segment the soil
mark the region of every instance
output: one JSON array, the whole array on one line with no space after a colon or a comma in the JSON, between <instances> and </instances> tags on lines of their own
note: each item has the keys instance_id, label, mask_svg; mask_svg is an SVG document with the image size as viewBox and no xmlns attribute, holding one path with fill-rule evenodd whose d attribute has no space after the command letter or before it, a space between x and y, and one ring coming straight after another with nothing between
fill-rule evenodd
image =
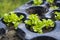
<instances>
[{"instance_id":1,"label":"soil","mask_svg":"<svg viewBox=\"0 0 60 40\"><path fill-rule=\"evenodd\" d=\"M42 29L44 34L45 33L52 31L53 29L54 31L54 27L49 27L48 29L44 28Z\"/></svg>"},{"instance_id":2,"label":"soil","mask_svg":"<svg viewBox=\"0 0 60 40\"><path fill-rule=\"evenodd\" d=\"M45 18L45 16L43 15L45 15L47 11L46 12L47 9L43 7L38 6L35 6L31 7L27 9L26 10L27 13L30 14L39 14L37 15L41 18Z\"/></svg>"},{"instance_id":3,"label":"soil","mask_svg":"<svg viewBox=\"0 0 60 40\"><path fill-rule=\"evenodd\" d=\"M1 35L0 40L21 40L17 35L15 30L13 26L11 24L6 31L6 32L2 37Z\"/></svg>"},{"instance_id":4,"label":"soil","mask_svg":"<svg viewBox=\"0 0 60 40\"><path fill-rule=\"evenodd\" d=\"M31 13L40 15L44 15L47 11L46 12L46 8L38 6L33 6L35 7L31 7L26 10L27 13L31 14Z\"/></svg>"},{"instance_id":5,"label":"soil","mask_svg":"<svg viewBox=\"0 0 60 40\"><path fill-rule=\"evenodd\" d=\"M4 35L0 38L0 40L20 40L20 39L17 35L15 30L11 30L9 31Z\"/></svg>"}]
</instances>

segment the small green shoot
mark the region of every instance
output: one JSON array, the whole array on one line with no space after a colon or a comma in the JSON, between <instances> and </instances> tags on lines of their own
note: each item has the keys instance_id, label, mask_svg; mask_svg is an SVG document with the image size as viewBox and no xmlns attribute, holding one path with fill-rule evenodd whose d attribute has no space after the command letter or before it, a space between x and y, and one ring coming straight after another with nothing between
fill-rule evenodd
<instances>
[{"instance_id":1,"label":"small green shoot","mask_svg":"<svg viewBox=\"0 0 60 40\"><path fill-rule=\"evenodd\" d=\"M60 7L55 6L51 6L50 9L58 9Z\"/></svg>"},{"instance_id":2,"label":"small green shoot","mask_svg":"<svg viewBox=\"0 0 60 40\"><path fill-rule=\"evenodd\" d=\"M45 24L46 29L48 29L50 27L54 27L54 23L51 19L45 20L47 19L42 19L44 24Z\"/></svg>"},{"instance_id":3,"label":"small green shoot","mask_svg":"<svg viewBox=\"0 0 60 40\"><path fill-rule=\"evenodd\" d=\"M55 18L56 20L60 20L60 12L57 12L56 10L55 14Z\"/></svg>"},{"instance_id":4,"label":"small green shoot","mask_svg":"<svg viewBox=\"0 0 60 40\"><path fill-rule=\"evenodd\" d=\"M42 4L43 2L43 0L33 0L34 4L34 5L38 5L38 6Z\"/></svg>"},{"instance_id":5,"label":"small green shoot","mask_svg":"<svg viewBox=\"0 0 60 40\"><path fill-rule=\"evenodd\" d=\"M54 0L47 0L45 1L51 4L55 3L54 2Z\"/></svg>"}]
</instances>

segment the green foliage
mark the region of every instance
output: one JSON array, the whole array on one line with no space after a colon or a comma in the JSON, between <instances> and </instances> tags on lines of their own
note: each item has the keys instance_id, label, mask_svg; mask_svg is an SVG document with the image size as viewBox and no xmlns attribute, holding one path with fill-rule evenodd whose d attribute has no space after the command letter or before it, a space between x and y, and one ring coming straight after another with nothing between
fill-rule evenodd
<instances>
[{"instance_id":1,"label":"green foliage","mask_svg":"<svg viewBox=\"0 0 60 40\"><path fill-rule=\"evenodd\" d=\"M49 7L52 9L58 9L60 7L54 6Z\"/></svg>"},{"instance_id":2,"label":"green foliage","mask_svg":"<svg viewBox=\"0 0 60 40\"><path fill-rule=\"evenodd\" d=\"M54 4L54 0L46 0L47 2L52 4L53 2Z\"/></svg>"},{"instance_id":3,"label":"green foliage","mask_svg":"<svg viewBox=\"0 0 60 40\"><path fill-rule=\"evenodd\" d=\"M36 24L36 23L39 19L36 13L34 16L34 14L30 14L32 15L29 15L28 19L29 18L28 22L27 19L25 22L29 25L31 25L34 24L32 25Z\"/></svg>"},{"instance_id":4,"label":"green foliage","mask_svg":"<svg viewBox=\"0 0 60 40\"><path fill-rule=\"evenodd\" d=\"M42 29L44 26L42 22L37 15L38 14L33 14L29 15L28 19L30 20L25 20L25 22L26 24L31 26L31 27L35 32L42 33Z\"/></svg>"},{"instance_id":5,"label":"green foliage","mask_svg":"<svg viewBox=\"0 0 60 40\"><path fill-rule=\"evenodd\" d=\"M53 13L55 14L55 18L56 20L60 20L60 12L55 11L57 12Z\"/></svg>"},{"instance_id":6,"label":"green foliage","mask_svg":"<svg viewBox=\"0 0 60 40\"><path fill-rule=\"evenodd\" d=\"M38 6L42 4L43 2L43 0L33 0L34 4L34 5L38 5Z\"/></svg>"},{"instance_id":7,"label":"green foliage","mask_svg":"<svg viewBox=\"0 0 60 40\"><path fill-rule=\"evenodd\" d=\"M13 24L15 29L17 29L19 23L21 23L23 18L25 17L22 15L19 17L13 12L12 11L9 15L8 13L4 15L4 17L3 21L7 23L7 27L8 25L9 27L11 22Z\"/></svg>"},{"instance_id":8,"label":"green foliage","mask_svg":"<svg viewBox=\"0 0 60 40\"><path fill-rule=\"evenodd\" d=\"M56 0L46 0L46 2L48 2L51 10L52 9L55 10L53 9L57 9L60 8L56 6L54 2Z\"/></svg>"},{"instance_id":9,"label":"green foliage","mask_svg":"<svg viewBox=\"0 0 60 40\"><path fill-rule=\"evenodd\" d=\"M26 4L24 3L30 0L0 0L0 17L4 17L2 16L6 13L10 13L9 12L14 10L23 4Z\"/></svg>"},{"instance_id":10,"label":"green foliage","mask_svg":"<svg viewBox=\"0 0 60 40\"><path fill-rule=\"evenodd\" d=\"M25 20L25 24L30 25L34 32L37 32L41 34L42 32L43 34L42 28L46 27L48 29L50 27L54 27L54 22L52 20L48 19L49 20L43 19L42 18L42 22L37 15L38 14L33 14L29 15L28 19L30 20Z\"/></svg>"},{"instance_id":11,"label":"green foliage","mask_svg":"<svg viewBox=\"0 0 60 40\"><path fill-rule=\"evenodd\" d=\"M45 23L46 28L53 27L54 27L54 23L51 19L45 20L47 19L43 19L44 25Z\"/></svg>"}]
</instances>

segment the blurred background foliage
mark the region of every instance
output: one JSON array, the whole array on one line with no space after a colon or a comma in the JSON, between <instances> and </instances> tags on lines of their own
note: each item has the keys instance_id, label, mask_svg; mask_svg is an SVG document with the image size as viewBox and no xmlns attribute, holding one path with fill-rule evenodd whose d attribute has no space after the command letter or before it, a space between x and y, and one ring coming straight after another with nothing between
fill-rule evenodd
<instances>
[{"instance_id":1,"label":"blurred background foliage","mask_svg":"<svg viewBox=\"0 0 60 40\"><path fill-rule=\"evenodd\" d=\"M0 0L0 17L1 17L5 14L3 13L7 13L14 10L20 6L24 4L28 1L30 0Z\"/></svg>"}]
</instances>

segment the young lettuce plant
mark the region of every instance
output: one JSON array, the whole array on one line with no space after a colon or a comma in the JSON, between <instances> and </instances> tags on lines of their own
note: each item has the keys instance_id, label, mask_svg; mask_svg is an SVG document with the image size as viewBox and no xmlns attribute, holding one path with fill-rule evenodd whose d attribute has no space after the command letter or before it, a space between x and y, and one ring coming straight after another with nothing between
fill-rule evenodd
<instances>
[{"instance_id":1,"label":"young lettuce plant","mask_svg":"<svg viewBox=\"0 0 60 40\"><path fill-rule=\"evenodd\" d=\"M53 13L55 14L55 18L56 20L60 20L60 12L55 11L57 12Z\"/></svg>"},{"instance_id":2,"label":"young lettuce plant","mask_svg":"<svg viewBox=\"0 0 60 40\"><path fill-rule=\"evenodd\" d=\"M54 0L47 0L45 1L51 4L53 4Z\"/></svg>"},{"instance_id":3,"label":"young lettuce plant","mask_svg":"<svg viewBox=\"0 0 60 40\"><path fill-rule=\"evenodd\" d=\"M46 0L46 2L48 2L51 7L55 7L53 6L54 4L54 0Z\"/></svg>"},{"instance_id":4,"label":"young lettuce plant","mask_svg":"<svg viewBox=\"0 0 60 40\"><path fill-rule=\"evenodd\" d=\"M45 20L47 19L42 19L44 24L45 24L46 29L48 29L50 27L54 27L54 23L51 19Z\"/></svg>"},{"instance_id":5,"label":"young lettuce plant","mask_svg":"<svg viewBox=\"0 0 60 40\"><path fill-rule=\"evenodd\" d=\"M43 26L44 28L44 23L41 21L37 15L38 14L33 14L29 15L28 19L30 20L25 20L25 24L32 26L29 28L32 28L34 32L43 33L42 30Z\"/></svg>"},{"instance_id":6,"label":"young lettuce plant","mask_svg":"<svg viewBox=\"0 0 60 40\"><path fill-rule=\"evenodd\" d=\"M34 5L38 5L38 6L42 4L43 2L43 0L33 0L34 4Z\"/></svg>"},{"instance_id":7,"label":"young lettuce plant","mask_svg":"<svg viewBox=\"0 0 60 40\"><path fill-rule=\"evenodd\" d=\"M9 13L11 14L5 14L3 20L3 21L7 23L7 26L10 26L11 22L16 30L17 28L19 23L21 23L23 18L25 17L22 15L19 17L13 12Z\"/></svg>"},{"instance_id":8,"label":"young lettuce plant","mask_svg":"<svg viewBox=\"0 0 60 40\"><path fill-rule=\"evenodd\" d=\"M45 26L45 25L42 21L38 21L37 20L36 25L32 26L34 31L41 34L43 33L43 30L42 30Z\"/></svg>"},{"instance_id":9,"label":"young lettuce plant","mask_svg":"<svg viewBox=\"0 0 60 40\"><path fill-rule=\"evenodd\" d=\"M42 34L43 32L43 30L42 30L44 27L49 28L50 27L54 27L54 22L52 20L48 19L49 20L44 19L41 21L37 15L38 14L33 14L29 15L28 19L30 20L25 20L25 24L32 26L29 28L32 28L34 32L36 32Z\"/></svg>"},{"instance_id":10,"label":"young lettuce plant","mask_svg":"<svg viewBox=\"0 0 60 40\"><path fill-rule=\"evenodd\" d=\"M50 9L58 9L60 7L55 6L51 6Z\"/></svg>"},{"instance_id":11,"label":"young lettuce plant","mask_svg":"<svg viewBox=\"0 0 60 40\"><path fill-rule=\"evenodd\" d=\"M40 20L38 16L36 15L38 14L31 14L30 16L29 14L28 21L26 19L25 23L29 25L35 25L36 23L36 21Z\"/></svg>"}]
</instances>

